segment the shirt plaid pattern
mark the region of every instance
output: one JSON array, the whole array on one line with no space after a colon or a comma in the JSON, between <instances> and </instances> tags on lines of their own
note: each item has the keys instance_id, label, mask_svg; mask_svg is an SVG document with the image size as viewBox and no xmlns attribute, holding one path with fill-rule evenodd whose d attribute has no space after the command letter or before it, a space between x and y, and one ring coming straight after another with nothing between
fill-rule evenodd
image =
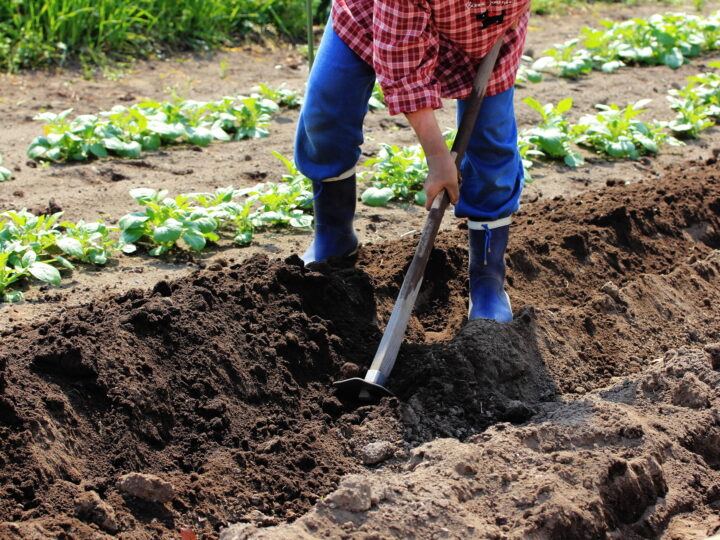
<instances>
[{"instance_id":1,"label":"shirt plaid pattern","mask_svg":"<svg viewBox=\"0 0 720 540\"><path fill-rule=\"evenodd\" d=\"M523 49L527 30L530 0L334 0L332 11L333 27L340 38L367 63L373 67L384 92L390 115L412 112L429 107L435 109L442 108L441 98L465 99L469 96L480 58L484 56L500 36L506 37L496 66L488 84L486 95L491 96L507 90L513 85Z\"/></svg>"}]
</instances>

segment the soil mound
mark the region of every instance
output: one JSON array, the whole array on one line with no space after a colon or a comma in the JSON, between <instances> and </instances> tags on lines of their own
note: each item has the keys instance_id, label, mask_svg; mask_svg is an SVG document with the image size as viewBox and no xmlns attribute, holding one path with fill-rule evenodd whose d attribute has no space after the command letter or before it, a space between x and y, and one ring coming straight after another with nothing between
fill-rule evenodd
<instances>
[{"instance_id":1,"label":"soil mound","mask_svg":"<svg viewBox=\"0 0 720 540\"><path fill-rule=\"evenodd\" d=\"M479 320L465 325L466 302L464 230L442 235L430 259L424 286L391 383L398 397L374 407L339 401L329 388L330 381L360 374L371 360L414 250L415 239L364 248L357 260L306 267L295 257L282 261L259 256L233 266L220 262L187 278L102 299L23 330L23 336L5 337L0 358L0 513L0 536L77 537L123 532L142 539L172 534L183 526L212 537L229 522L246 521L267 525L294 519L335 488L342 475L363 470L363 463L375 463L367 444L380 443L393 468L411 447L444 435L467 439L499 421L522 422L560 402L568 391L580 394L607 384L612 377L640 371L668 349L720 340L720 175L714 165L690 164L650 183L612 187L571 200L529 206L518 218L508 256L511 299L520 308L509 326ZM123 489L127 473L141 473L143 490L130 492ZM505 470L525 467L511 459ZM697 445L712 446L702 432Z\"/></svg>"},{"instance_id":2,"label":"soil mound","mask_svg":"<svg viewBox=\"0 0 720 540\"><path fill-rule=\"evenodd\" d=\"M415 538L421 529L423 538L566 538L570 539L643 538L705 538L720 531L720 372L712 369L713 358L709 352L682 349L669 351L661 362L640 375L628 377L607 388L592 392L571 403L549 406L524 426L498 424L462 443L455 439L439 439L414 449L404 469L348 476L308 514L290 525L260 529L250 524L233 526L221 534L220 540L340 538Z\"/></svg>"}]
</instances>

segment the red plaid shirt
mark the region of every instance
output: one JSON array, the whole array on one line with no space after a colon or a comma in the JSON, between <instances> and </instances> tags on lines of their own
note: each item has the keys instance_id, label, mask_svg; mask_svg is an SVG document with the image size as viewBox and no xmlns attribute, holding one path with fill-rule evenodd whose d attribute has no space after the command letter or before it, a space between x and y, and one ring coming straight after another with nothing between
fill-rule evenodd
<instances>
[{"instance_id":1,"label":"red plaid shirt","mask_svg":"<svg viewBox=\"0 0 720 540\"><path fill-rule=\"evenodd\" d=\"M488 97L503 92L513 86L526 36L530 0L334 0L332 12L333 27L340 38L367 63L372 66L383 89L390 114L412 112L429 107L435 109L442 108L441 98L463 99L469 96L480 57L485 55L500 36L505 36L505 42L487 88Z\"/></svg>"}]
</instances>

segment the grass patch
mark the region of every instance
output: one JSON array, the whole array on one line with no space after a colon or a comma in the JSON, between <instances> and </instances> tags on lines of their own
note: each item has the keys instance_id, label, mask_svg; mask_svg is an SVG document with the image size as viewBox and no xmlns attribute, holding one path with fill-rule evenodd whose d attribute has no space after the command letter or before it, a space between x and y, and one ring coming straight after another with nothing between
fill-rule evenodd
<instances>
[{"instance_id":1,"label":"grass patch","mask_svg":"<svg viewBox=\"0 0 720 540\"><path fill-rule=\"evenodd\" d=\"M63 65L72 60L102 65L111 60L124 60L163 51L194 50L211 48L240 39L252 34L271 33L296 41L303 41L305 34L305 3L294 0L25 0L0 2L0 70L13 71L23 68ZM321 22L328 14L329 0L313 0L316 22Z\"/></svg>"}]
</instances>

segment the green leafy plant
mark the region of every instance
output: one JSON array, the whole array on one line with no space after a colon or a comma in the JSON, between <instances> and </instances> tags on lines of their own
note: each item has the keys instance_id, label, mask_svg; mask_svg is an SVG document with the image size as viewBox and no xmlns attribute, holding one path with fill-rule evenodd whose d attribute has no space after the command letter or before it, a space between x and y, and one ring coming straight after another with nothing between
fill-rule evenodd
<instances>
[{"instance_id":1,"label":"green leafy plant","mask_svg":"<svg viewBox=\"0 0 720 540\"><path fill-rule=\"evenodd\" d=\"M285 83L282 83L277 87L273 89L268 84L261 83L252 88L252 92L264 99L277 103L280 107L295 108L299 107L302 103L302 98L299 92L286 88Z\"/></svg>"},{"instance_id":2,"label":"green leafy plant","mask_svg":"<svg viewBox=\"0 0 720 540\"><path fill-rule=\"evenodd\" d=\"M66 222L59 223L65 231L56 238L56 246L67 256L78 259L82 262L97 265L105 265L113 252L119 250L120 246L115 238L111 238L110 233L120 230L115 227L109 227L101 221L87 223L82 220L76 223Z\"/></svg>"},{"instance_id":3,"label":"green leafy plant","mask_svg":"<svg viewBox=\"0 0 720 540\"><path fill-rule=\"evenodd\" d=\"M7 211L0 214L0 249L7 245L14 243L19 245L26 246L38 253L44 253L51 249L55 244L60 231L58 227L58 221L63 213L57 213L50 215L41 215L37 216L23 209L18 211Z\"/></svg>"},{"instance_id":4,"label":"green leafy plant","mask_svg":"<svg viewBox=\"0 0 720 540\"><path fill-rule=\"evenodd\" d=\"M385 195L389 194L388 189L392 191L392 197L385 197L384 204L393 199L416 201L416 194L423 191L424 181L427 174L427 166L425 160L425 155L420 145L414 145L402 147L382 143L377 156L366 161L363 166L371 167L371 171L360 173L361 178L366 182L370 182L373 189L368 195L360 196L363 202L372 201L373 206L379 206L384 199L377 197L377 189L386 189L381 193Z\"/></svg>"},{"instance_id":5,"label":"green leafy plant","mask_svg":"<svg viewBox=\"0 0 720 540\"><path fill-rule=\"evenodd\" d=\"M207 241L215 242L220 238L215 232L220 224L206 208L192 206L192 199L184 195L169 199L167 190L158 191L147 188L140 188L129 191L131 195L141 206L145 207L144 211L131 212L119 220L124 253L132 253L136 248L135 243L144 238L156 246L149 250L150 255L157 256L166 253L180 241L192 250L199 251L205 248Z\"/></svg>"},{"instance_id":6,"label":"green leafy plant","mask_svg":"<svg viewBox=\"0 0 720 540\"><path fill-rule=\"evenodd\" d=\"M524 148L522 154L524 155L523 159L528 159L531 155L553 159L562 159L568 166L577 167L584 164L584 158L571 146L576 137L572 132L564 114L572 108L572 98L563 99L555 106L551 103L543 105L533 98L527 98L522 101L540 114L542 123L538 126L524 131L521 137L525 145L532 145L532 148Z\"/></svg>"},{"instance_id":7,"label":"green leafy plant","mask_svg":"<svg viewBox=\"0 0 720 540\"><path fill-rule=\"evenodd\" d=\"M683 88L669 91L668 99L671 107L677 113L675 119L669 123L669 128L680 137L698 137L699 133L713 125L720 116L720 75L713 72L707 72L688 78L688 84ZM712 62L711 67L720 67L720 63Z\"/></svg>"},{"instance_id":8,"label":"green leafy plant","mask_svg":"<svg viewBox=\"0 0 720 540\"><path fill-rule=\"evenodd\" d=\"M8 180L12 178L12 172L8 169L2 166L3 164L3 159L1 155L0 158L0 182L3 182Z\"/></svg>"},{"instance_id":9,"label":"green leafy plant","mask_svg":"<svg viewBox=\"0 0 720 540\"><path fill-rule=\"evenodd\" d=\"M21 279L33 277L47 283L56 284L60 282L59 270L49 263L57 263L67 268L73 268L72 264L61 256L52 257L48 254L55 249L56 240L60 234L58 223L61 213L54 214L50 216L36 216L25 210L3 212L0 216L0 292L4 301L19 301L24 297L20 291L10 291L9 287Z\"/></svg>"},{"instance_id":10,"label":"green leafy plant","mask_svg":"<svg viewBox=\"0 0 720 540\"><path fill-rule=\"evenodd\" d=\"M542 73L532 67L534 60L528 56L522 56L518 69L515 82L515 86L524 87L531 83L537 83L542 81Z\"/></svg>"},{"instance_id":11,"label":"green leafy plant","mask_svg":"<svg viewBox=\"0 0 720 540\"><path fill-rule=\"evenodd\" d=\"M258 185L255 189L246 191L249 202L255 206L255 210L249 214L249 222L256 228L280 226L289 226L293 228L307 229L312 227L313 217L308 213L312 208L312 202L313 198L311 181L299 172L294 163L277 152L271 153L286 166L287 173L282 176L282 182L278 183L270 182Z\"/></svg>"},{"instance_id":12,"label":"green leafy plant","mask_svg":"<svg viewBox=\"0 0 720 540\"><path fill-rule=\"evenodd\" d=\"M145 209L124 215L119 221L121 248L127 253L133 253L137 248L136 243L141 242L154 246L149 251L150 255L157 256L167 253L179 243L195 251L202 251L208 242L217 242L223 232L232 229L233 240L237 243L244 244L251 242L256 231L273 227L311 228L313 220L311 213L313 196L310 181L300 173L291 161L277 153L273 153L288 169L281 182L269 182L238 190L230 186L210 192L185 194L170 198L167 191L142 188L133 190L129 193Z\"/></svg>"},{"instance_id":13,"label":"green leafy plant","mask_svg":"<svg viewBox=\"0 0 720 540\"><path fill-rule=\"evenodd\" d=\"M527 130L519 134L518 139L518 149L523 168L524 182L529 183L533 181L530 170L533 166L535 159L543 157L544 153L538 149L536 144L530 140L530 136L528 135Z\"/></svg>"},{"instance_id":14,"label":"green leafy plant","mask_svg":"<svg viewBox=\"0 0 720 540\"><path fill-rule=\"evenodd\" d=\"M578 78L594 69L609 73L627 65L665 65L675 69L702 53L720 48L720 11L707 16L679 13L654 14L646 19L637 18L618 22L600 21L601 28L582 28L580 37L555 46L547 51L531 65L533 70L550 72L563 77Z\"/></svg>"},{"instance_id":15,"label":"green leafy plant","mask_svg":"<svg viewBox=\"0 0 720 540\"><path fill-rule=\"evenodd\" d=\"M31 276L41 281L54 285L59 285L61 281L61 275L57 269L49 264L50 260L46 261L39 261L36 252L27 246L16 245L8 246L0 250L0 293L4 302L13 302L22 300L24 296L21 291L10 291L9 287L24 278Z\"/></svg>"},{"instance_id":16,"label":"green leafy plant","mask_svg":"<svg viewBox=\"0 0 720 540\"><path fill-rule=\"evenodd\" d=\"M379 83L375 82L371 96L368 104L370 111L382 110L386 109L386 105L384 99L384 94L382 89Z\"/></svg>"},{"instance_id":17,"label":"green leafy plant","mask_svg":"<svg viewBox=\"0 0 720 540\"><path fill-rule=\"evenodd\" d=\"M553 47L543 52L543 56L534 62L531 69L538 72L545 71L553 71L558 73L560 77L576 78L581 75L589 73L593 68L593 60L590 52L584 49L577 49L580 40L576 38L567 41L561 44L557 44Z\"/></svg>"},{"instance_id":18,"label":"green leafy plant","mask_svg":"<svg viewBox=\"0 0 720 540\"><path fill-rule=\"evenodd\" d=\"M614 158L624 158L637 159L640 155L650 153L657 153L662 144L681 145L682 143L664 131L665 124L659 122L647 123L639 121L635 118L644 112L642 108L651 100L641 100L622 109L616 105L595 105L600 112L594 115L588 115L581 117L577 126L572 129L578 136L577 143L593 148Z\"/></svg>"}]
</instances>

